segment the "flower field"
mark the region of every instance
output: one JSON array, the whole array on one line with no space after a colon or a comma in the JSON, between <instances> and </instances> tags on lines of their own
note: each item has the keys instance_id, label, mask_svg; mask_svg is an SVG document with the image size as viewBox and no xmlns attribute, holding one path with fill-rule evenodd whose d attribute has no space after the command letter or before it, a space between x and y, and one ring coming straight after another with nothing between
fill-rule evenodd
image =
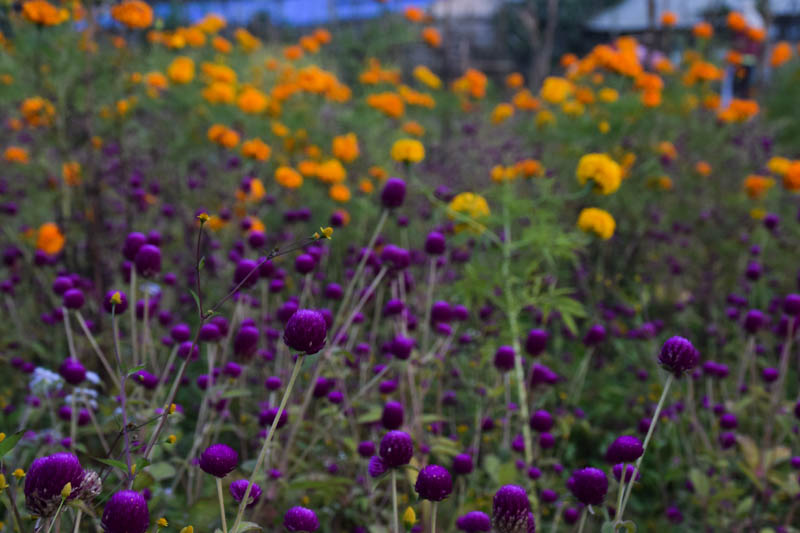
<instances>
[{"instance_id":1,"label":"flower field","mask_svg":"<svg viewBox=\"0 0 800 533\"><path fill-rule=\"evenodd\" d=\"M494 533L655 531L800 532L800 201L800 49L796 43L774 42L736 11L678 33L672 12L659 20L662 49L645 48L637 37L625 36L561 58L539 84L516 72L499 75L409 62L414 48L440 59L448 38L423 9L409 8L349 27L296 29L277 37L236 26L214 13L186 27L161 21L144 1L96 2L27 0L0 4L0 372L0 532L147 532ZM748 65L740 50L751 45L761 51L758 65ZM738 84L752 73L759 74L744 95Z\"/></svg>"}]
</instances>

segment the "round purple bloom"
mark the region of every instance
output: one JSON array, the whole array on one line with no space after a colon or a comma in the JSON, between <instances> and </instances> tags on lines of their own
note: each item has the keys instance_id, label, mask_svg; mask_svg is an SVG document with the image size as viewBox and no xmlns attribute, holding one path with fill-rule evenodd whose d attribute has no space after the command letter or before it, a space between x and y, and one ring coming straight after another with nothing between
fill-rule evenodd
<instances>
[{"instance_id":1,"label":"round purple bloom","mask_svg":"<svg viewBox=\"0 0 800 533\"><path fill-rule=\"evenodd\" d=\"M658 359L660 364L678 378L684 373L692 370L698 364L699 354L690 341L682 337L674 336L667 340L662 347Z\"/></svg>"},{"instance_id":2,"label":"round purple bloom","mask_svg":"<svg viewBox=\"0 0 800 533\"><path fill-rule=\"evenodd\" d=\"M522 487L515 485L505 485L496 492L493 498L493 508L492 521L494 526L498 533L526 533L534 531L531 526L535 527L530 516L530 502L526 491Z\"/></svg>"},{"instance_id":3,"label":"round purple bloom","mask_svg":"<svg viewBox=\"0 0 800 533\"><path fill-rule=\"evenodd\" d=\"M327 333L327 326L323 315L317 311L306 309L298 309L289 319L285 327L283 339L285 344L294 350L308 354L313 354L318 352L324 347Z\"/></svg>"},{"instance_id":4,"label":"round purple bloom","mask_svg":"<svg viewBox=\"0 0 800 533\"><path fill-rule=\"evenodd\" d=\"M399 335L397 335L391 342L390 350L391 354L398 359L403 360L407 360L410 356L415 344L415 339Z\"/></svg>"},{"instance_id":5,"label":"round purple bloom","mask_svg":"<svg viewBox=\"0 0 800 533\"><path fill-rule=\"evenodd\" d=\"M254 260L247 259L243 259L238 262L234 271L233 282L236 286L243 282L242 288L248 288L254 286L259 279L259 272L257 271L258 265Z\"/></svg>"},{"instance_id":6,"label":"round purple bloom","mask_svg":"<svg viewBox=\"0 0 800 533\"><path fill-rule=\"evenodd\" d=\"M161 268L161 253L159 248L150 244L145 244L140 247L136 254L134 261L137 272L144 277L150 277L160 272Z\"/></svg>"},{"instance_id":7,"label":"round purple bloom","mask_svg":"<svg viewBox=\"0 0 800 533\"><path fill-rule=\"evenodd\" d=\"M372 456L375 452L376 448L375 444L371 441L363 441L358 444L357 449L358 454L363 457L368 457Z\"/></svg>"},{"instance_id":8,"label":"round purple bloom","mask_svg":"<svg viewBox=\"0 0 800 533\"><path fill-rule=\"evenodd\" d=\"M313 510L299 506L295 506L288 510L284 517L284 527L291 532L296 532L313 533L320 527L319 521Z\"/></svg>"},{"instance_id":9,"label":"round purple bloom","mask_svg":"<svg viewBox=\"0 0 800 533\"><path fill-rule=\"evenodd\" d=\"M381 422L384 428L391 430L399 429L402 426L404 418L404 410L403 405L395 401L389 401L384 406L381 418Z\"/></svg>"},{"instance_id":10,"label":"round purple bloom","mask_svg":"<svg viewBox=\"0 0 800 533\"><path fill-rule=\"evenodd\" d=\"M424 247L425 248L425 252L431 255L440 255L444 253L446 249L446 243L444 235L439 232L434 231L429 233L426 239Z\"/></svg>"},{"instance_id":11,"label":"round purple bloom","mask_svg":"<svg viewBox=\"0 0 800 533\"><path fill-rule=\"evenodd\" d=\"M495 353L494 360L494 366L502 372L507 372L514 368L515 360L515 355L513 347L505 345L499 347Z\"/></svg>"},{"instance_id":12,"label":"round purple bloom","mask_svg":"<svg viewBox=\"0 0 800 533\"><path fill-rule=\"evenodd\" d=\"M617 481L621 480L623 463L618 463L613 466L612 471L614 477ZM636 467L632 464L627 464L625 472L625 481L628 482L632 479L634 471L636 471ZM636 474L636 480L639 480L641 476L640 472L637 471Z\"/></svg>"},{"instance_id":13,"label":"round purple bloom","mask_svg":"<svg viewBox=\"0 0 800 533\"><path fill-rule=\"evenodd\" d=\"M470 511L456 520L456 527L460 530L466 533L483 533L491 531L491 521L488 515L479 511Z\"/></svg>"},{"instance_id":14,"label":"round purple bloom","mask_svg":"<svg viewBox=\"0 0 800 533\"><path fill-rule=\"evenodd\" d=\"M59 373L64 379L68 383L72 385L77 385L84 381L86 374L86 369L76 358L66 358L59 368Z\"/></svg>"},{"instance_id":15,"label":"round purple bloom","mask_svg":"<svg viewBox=\"0 0 800 533\"><path fill-rule=\"evenodd\" d=\"M606 454L606 460L610 463L631 463L640 457L643 453L643 446L640 440L633 436L624 435L617 438L608 448Z\"/></svg>"},{"instance_id":16,"label":"round purple bloom","mask_svg":"<svg viewBox=\"0 0 800 533\"><path fill-rule=\"evenodd\" d=\"M783 305L783 309L785 313L792 316L796 316L800 314L800 294L792 293L787 295L784 299Z\"/></svg>"},{"instance_id":17,"label":"round purple bloom","mask_svg":"<svg viewBox=\"0 0 800 533\"><path fill-rule=\"evenodd\" d=\"M110 290L106 294L102 303L104 310L110 314L114 310L115 315L123 314L128 309L128 300L126 294L121 291ZM120 303L115 304L111 301L115 294L119 294Z\"/></svg>"},{"instance_id":18,"label":"round purple bloom","mask_svg":"<svg viewBox=\"0 0 800 533\"><path fill-rule=\"evenodd\" d=\"M426 466L419 472L415 486L415 490L421 499L437 502L442 501L452 493L452 477L447 469L438 465L432 464Z\"/></svg>"},{"instance_id":19,"label":"round purple bloom","mask_svg":"<svg viewBox=\"0 0 800 533\"><path fill-rule=\"evenodd\" d=\"M591 467L588 467L574 471L567 483L567 487L578 500L587 505L599 505L603 503L608 489L608 480L605 473L599 469Z\"/></svg>"},{"instance_id":20,"label":"round purple bloom","mask_svg":"<svg viewBox=\"0 0 800 533\"><path fill-rule=\"evenodd\" d=\"M474 466L472 456L469 454L463 453L455 456L453 460L453 470L455 474L459 475L463 475L470 474L473 470Z\"/></svg>"},{"instance_id":21,"label":"round purple bloom","mask_svg":"<svg viewBox=\"0 0 800 533\"><path fill-rule=\"evenodd\" d=\"M145 244L147 240L145 235L139 232L133 232L128 234L123 245L122 253L125 258L131 261L133 261L140 248Z\"/></svg>"},{"instance_id":22,"label":"round purple bloom","mask_svg":"<svg viewBox=\"0 0 800 533\"><path fill-rule=\"evenodd\" d=\"M406 433L402 431L390 431L382 438L379 449L379 454L387 468L394 468L406 465L410 460L413 454L413 443L411 437Z\"/></svg>"},{"instance_id":23,"label":"round purple bloom","mask_svg":"<svg viewBox=\"0 0 800 533\"><path fill-rule=\"evenodd\" d=\"M201 455L199 461L200 468L205 472L215 477L222 478L229 474L237 467L238 461L238 453L226 444L219 443L209 446Z\"/></svg>"},{"instance_id":24,"label":"round purple bloom","mask_svg":"<svg viewBox=\"0 0 800 533\"><path fill-rule=\"evenodd\" d=\"M231 483L229 490L234 500L239 504L242 500L248 486L248 480L244 479L240 479ZM247 508L253 507L258 501L262 493L262 490L258 484L253 483L248 498Z\"/></svg>"},{"instance_id":25,"label":"round purple bloom","mask_svg":"<svg viewBox=\"0 0 800 533\"><path fill-rule=\"evenodd\" d=\"M106 533L143 533L148 529L150 522L149 512L147 502L141 493L129 490L124 490L115 493L106 504L102 517L102 527Z\"/></svg>"},{"instance_id":26,"label":"round purple bloom","mask_svg":"<svg viewBox=\"0 0 800 533\"><path fill-rule=\"evenodd\" d=\"M549 336L545 330L539 329L533 329L529 331L525 344L525 349L528 354L534 357L538 356L545 350Z\"/></svg>"},{"instance_id":27,"label":"round purple bloom","mask_svg":"<svg viewBox=\"0 0 800 533\"><path fill-rule=\"evenodd\" d=\"M27 472L25 478L24 490L26 507L36 516L48 517L53 515L61 501L61 491L67 483L72 483L73 491L68 499L72 499L78 495L80 487L84 480L85 473L77 457L70 453L63 452L39 458L34 460Z\"/></svg>"},{"instance_id":28,"label":"round purple bloom","mask_svg":"<svg viewBox=\"0 0 800 533\"><path fill-rule=\"evenodd\" d=\"M383 460L378 456L372 456L369 461L368 466L368 472L371 478L375 478L379 477L385 473L388 469Z\"/></svg>"},{"instance_id":29,"label":"round purple bloom","mask_svg":"<svg viewBox=\"0 0 800 533\"><path fill-rule=\"evenodd\" d=\"M83 292L79 289L75 288L71 288L66 291L63 295L62 300L63 306L69 309L79 309L83 306L85 302L85 298Z\"/></svg>"},{"instance_id":30,"label":"round purple bloom","mask_svg":"<svg viewBox=\"0 0 800 533\"><path fill-rule=\"evenodd\" d=\"M393 177L387 180L381 194L381 200L384 207L390 209L400 207L404 200L406 192L406 183L401 179Z\"/></svg>"},{"instance_id":31,"label":"round purple bloom","mask_svg":"<svg viewBox=\"0 0 800 533\"><path fill-rule=\"evenodd\" d=\"M234 338L234 352L237 357L249 359L254 355L258 347L259 331L255 326L242 326L239 330Z\"/></svg>"},{"instance_id":32,"label":"round purple bloom","mask_svg":"<svg viewBox=\"0 0 800 533\"><path fill-rule=\"evenodd\" d=\"M589 346L593 346L600 343L605 339L606 335L606 330L604 326L600 324L596 324L591 326L584 337L583 341L584 345Z\"/></svg>"},{"instance_id":33,"label":"round purple bloom","mask_svg":"<svg viewBox=\"0 0 800 533\"><path fill-rule=\"evenodd\" d=\"M776 381L779 377L779 370L773 367L765 367L762 372L762 379L767 383L772 383Z\"/></svg>"},{"instance_id":34,"label":"round purple bloom","mask_svg":"<svg viewBox=\"0 0 800 533\"><path fill-rule=\"evenodd\" d=\"M762 327L766 320L764 315L761 311L756 309L753 309L748 311L745 317L743 325L744 329L750 334L754 334Z\"/></svg>"},{"instance_id":35,"label":"round purple bloom","mask_svg":"<svg viewBox=\"0 0 800 533\"><path fill-rule=\"evenodd\" d=\"M531 415L529 423L531 428L539 432L547 432L553 427L554 421L549 412L545 410L538 410Z\"/></svg>"}]
</instances>

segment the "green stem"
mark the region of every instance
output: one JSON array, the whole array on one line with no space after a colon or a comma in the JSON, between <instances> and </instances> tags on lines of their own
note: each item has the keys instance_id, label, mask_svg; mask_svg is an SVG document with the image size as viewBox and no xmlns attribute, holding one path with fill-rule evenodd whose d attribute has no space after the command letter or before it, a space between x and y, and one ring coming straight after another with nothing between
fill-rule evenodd
<instances>
[{"instance_id":1,"label":"green stem","mask_svg":"<svg viewBox=\"0 0 800 533\"><path fill-rule=\"evenodd\" d=\"M223 533L227 533L227 525L225 513L224 500L221 478L216 477L216 484L217 492L220 508L220 514L223 532Z\"/></svg>"},{"instance_id":2,"label":"green stem","mask_svg":"<svg viewBox=\"0 0 800 533\"><path fill-rule=\"evenodd\" d=\"M256 476L261 470L271 441L295 383L297 377L302 366L304 356L300 355L296 359L290 379L272 424L261 449L256 464L250 477L249 482L239 506L236 518L232 530L235 533L240 523L250 495L251 489L255 481Z\"/></svg>"},{"instance_id":3,"label":"green stem","mask_svg":"<svg viewBox=\"0 0 800 533\"><path fill-rule=\"evenodd\" d=\"M431 532L432 533L436 533L437 509L438 511L438 502L434 502L433 501L432 510Z\"/></svg>"},{"instance_id":4,"label":"green stem","mask_svg":"<svg viewBox=\"0 0 800 533\"><path fill-rule=\"evenodd\" d=\"M46 533L50 533L55 523L58 519L60 513L62 509L65 499L62 497L61 501L58 507L56 512L51 520Z\"/></svg>"},{"instance_id":5,"label":"green stem","mask_svg":"<svg viewBox=\"0 0 800 533\"><path fill-rule=\"evenodd\" d=\"M588 512L588 507L584 507L583 511L582 512L577 533L582 533L584 529L586 523Z\"/></svg>"},{"instance_id":6,"label":"green stem","mask_svg":"<svg viewBox=\"0 0 800 533\"><path fill-rule=\"evenodd\" d=\"M627 486L621 509L619 511L618 521L621 522L634 485L636 476L640 471L640 466L642 462L649 443L653 434L670 387L675 377L671 373L666 380L660 399L658 403L643 444L643 451L641 456L637 459L630 483Z\"/></svg>"},{"instance_id":7,"label":"green stem","mask_svg":"<svg viewBox=\"0 0 800 533\"><path fill-rule=\"evenodd\" d=\"M392 493L393 513L393 528L392 533L400 533L399 526L399 521L397 501L397 492L396 473L396 469L392 469L391 474Z\"/></svg>"},{"instance_id":8,"label":"green stem","mask_svg":"<svg viewBox=\"0 0 800 533\"><path fill-rule=\"evenodd\" d=\"M617 512L615 519L615 523L619 523L621 520L620 510L622 509L623 495L625 491L626 477L627 467L627 463L623 462L622 465L622 472L620 478L618 490L618 497L616 510Z\"/></svg>"}]
</instances>

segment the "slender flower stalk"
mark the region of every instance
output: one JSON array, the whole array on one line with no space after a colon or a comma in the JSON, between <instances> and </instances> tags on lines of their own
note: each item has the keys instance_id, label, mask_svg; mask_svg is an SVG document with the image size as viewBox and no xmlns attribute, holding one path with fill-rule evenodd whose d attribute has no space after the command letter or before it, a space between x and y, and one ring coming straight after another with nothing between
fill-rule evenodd
<instances>
[{"instance_id":1,"label":"slender flower stalk","mask_svg":"<svg viewBox=\"0 0 800 533\"><path fill-rule=\"evenodd\" d=\"M256 476L262 471L263 464L265 460L269 446L295 383L297 377L302 366L304 356L299 355L295 361L291 376L272 424L266 437L249 480L248 485L242 498L232 529L235 533L242 519L252 487L256 480Z\"/></svg>"},{"instance_id":2,"label":"slender flower stalk","mask_svg":"<svg viewBox=\"0 0 800 533\"><path fill-rule=\"evenodd\" d=\"M123 423L124 449L127 469L126 476L128 489L132 488L133 476L130 449L130 440L128 431L127 408L127 402L125 385L127 378L127 372L124 370L121 358L119 346L119 335L118 318L116 314L116 304L112 304L112 322L114 350L120 378L120 405Z\"/></svg>"},{"instance_id":3,"label":"slender flower stalk","mask_svg":"<svg viewBox=\"0 0 800 533\"><path fill-rule=\"evenodd\" d=\"M217 492L220 508L220 514L222 526L223 533L228 533L225 511L223 491L221 478L215 477ZM250 488L248 485L248 489Z\"/></svg>"},{"instance_id":4,"label":"slender flower stalk","mask_svg":"<svg viewBox=\"0 0 800 533\"><path fill-rule=\"evenodd\" d=\"M393 468L391 472L392 497L393 513L393 526L392 533L400 533L399 524L399 519L397 499L397 490L396 469Z\"/></svg>"}]
</instances>

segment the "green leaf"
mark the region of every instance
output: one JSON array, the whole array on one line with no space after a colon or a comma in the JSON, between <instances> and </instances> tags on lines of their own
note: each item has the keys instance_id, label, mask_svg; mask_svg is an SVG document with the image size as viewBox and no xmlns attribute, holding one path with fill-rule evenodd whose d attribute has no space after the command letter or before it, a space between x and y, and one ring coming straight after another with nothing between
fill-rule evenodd
<instances>
[{"instance_id":1,"label":"green leaf","mask_svg":"<svg viewBox=\"0 0 800 533\"><path fill-rule=\"evenodd\" d=\"M620 523L620 526L624 528L629 533L636 533L637 529L637 528L636 524L632 521L631 520L627 520Z\"/></svg>"},{"instance_id":2,"label":"green leaf","mask_svg":"<svg viewBox=\"0 0 800 533\"><path fill-rule=\"evenodd\" d=\"M235 531L231 530L231 533L243 533L248 531L259 530L263 529L258 524L251 522L241 522L237 527Z\"/></svg>"},{"instance_id":3,"label":"green leaf","mask_svg":"<svg viewBox=\"0 0 800 533\"><path fill-rule=\"evenodd\" d=\"M146 471L152 475L155 480L160 481L174 477L176 472L174 467L170 463L166 462L159 462L148 466Z\"/></svg>"},{"instance_id":4,"label":"green leaf","mask_svg":"<svg viewBox=\"0 0 800 533\"><path fill-rule=\"evenodd\" d=\"M131 368L126 371L126 375L130 375L140 371L144 369L145 368L145 364L141 364Z\"/></svg>"},{"instance_id":5,"label":"green leaf","mask_svg":"<svg viewBox=\"0 0 800 533\"><path fill-rule=\"evenodd\" d=\"M604 522L601 527L600 533L615 533L616 528L613 522Z\"/></svg>"},{"instance_id":6,"label":"green leaf","mask_svg":"<svg viewBox=\"0 0 800 533\"><path fill-rule=\"evenodd\" d=\"M0 458L12 451L23 435L24 431L21 431L6 437L0 444Z\"/></svg>"},{"instance_id":7,"label":"green leaf","mask_svg":"<svg viewBox=\"0 0 800 533\"><path fill-rule=\"evenodd\" d=\"M190 289L190 292L195 302L196 306L198 310L201 310L201 307L199 297L195 291Z\"/></svg>"},{"instance_id":8,"label":"green leaf","mask_svg":"<svg viewBox=\"0 0 800 533\"><path fill-rule=\"evenodd\" d=\"M753 496L748 496L741 501L737 506L735 512L735 516L742 516L749 515L752 508L754 504L754 500Z\"/></svg>"},{"instance_id":9,"label":"green leaf","mask_svg":"<svg viewBox=\"0 0 800 533\"><path fill-rule=\"evenodd\" d=\"M244 388L240 388L238 389L234 389L227 391L223 393L222 398L229 399L247 396L252 394L252 390Z\"/></svg>"},{"instance_id":10,"label":"green leaf","mask_svg":"<svg viewBox=\"0 0 800 533\"><path fill-rule=\"evenodd\" d=\"M382 411L382 407L374 407L364 414L359 417L356 421L359 425L363 424L367 424L377 422L381 417Z\"/></svg>"},{"instance_id":11,"label":"green leaf","mask_svg":"<svg viewBox=\"0 0 800 533\"><path fill-rule=\"evenodd\" d=\"M98 458L94 458L94 460L111 467L119 469L126 473L128 469L126 463L118 460L110 459Z\"/></svg>"},{"instance_id":12,"label":"green leaf","mask_svg":"<svg viewBox=\"0 0 800 533\"><path fill-rule=\"evenodd\" d=\"M701 499L705 499L708 495L710 487L708 477L696 468L692 468L689 473L689 478L694 487L696 493Z\"/></svg>"},{"instance_id":13,"label":"green leaf","mask_svg":"<svg viewBox=\"0 0 800 533\"><path fill-rule=\"evenodd\" d=\"M198 264L198 269L201 270L202 270L205 264L205 261L206 259L204 255L200 260Z\"/></svg>"}]
</instances>

